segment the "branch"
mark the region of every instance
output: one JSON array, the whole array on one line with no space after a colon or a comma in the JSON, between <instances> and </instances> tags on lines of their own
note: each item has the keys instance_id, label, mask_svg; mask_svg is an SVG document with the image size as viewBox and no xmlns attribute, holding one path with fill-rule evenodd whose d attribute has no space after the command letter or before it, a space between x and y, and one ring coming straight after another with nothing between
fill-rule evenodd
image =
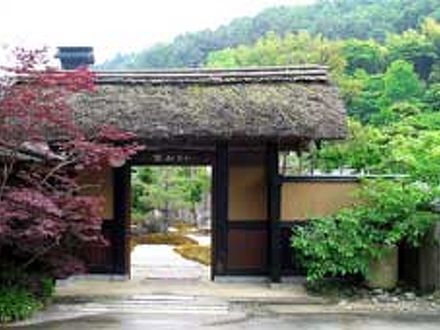
<instances>
[{"instance_id":1,"label":"branch","mask_svg":"<svg viewBox=\"0 0 440 330\"><path fill-rule=\"evenodd\" d=\"M60 163L51 170L43 179L41 183L44 184L46 183L49 178L64 167L75 163L76 160L74 159L70 159L72 160L67 160L63 162Z\"/></svg>"},{"instance_id":2,"label":"branch","mask_svg":"<svg viewBox=\"0 0 440 330\"><path fill-rule=\"evenodd\" d=\"M40 257L47 253L48 252L60 242L57 240L56 239L53 243L48 246L49 247L44 248L34 255L26 262L20 267L20 270L24 270L28 267Z\"/></svg>"}]
</instances>

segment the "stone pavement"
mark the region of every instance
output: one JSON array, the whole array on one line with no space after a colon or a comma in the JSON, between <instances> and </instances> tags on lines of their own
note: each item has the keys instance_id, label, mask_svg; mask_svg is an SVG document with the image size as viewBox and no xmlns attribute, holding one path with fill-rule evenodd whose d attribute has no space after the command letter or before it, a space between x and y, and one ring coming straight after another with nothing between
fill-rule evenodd
<instances>
[{"instance_id":1,"label":"stone pavement","mask_svg":"<svg viewBox=\"0 0 440 330\"><path fill-rule=\"evenodd\" d=\"M213 282L209 280L180 279L114 280L115 281L89 278L91 279L84 279L72 280L57 287L55 296L57 300L79 300L114 299L124 299L139 295L150 296L156 295L161 296L178 296L209 297L217 299L223 299L232 303L254 303L263 302L268 303L272 302L286 304L321 304L326 302L323 298L312 297L307 294L303 286L298 284L280 284L274 285L262 282L244 282L249 279L243 279L243 282Z\"/></svg>"},{"instance_id":2,"label":"stone pavement","mask_svg":"<svg viewBox=\"0 0 440 330\"><path fill-rule=\"evenodd\" d=\"M185 259L178 254L173 249L174 247L170 245L137 245L131 253L131 275L133 280L144 279L179 279L186 280L209 279L209 267L193 261Z\"/></svg>"}]
</instances>

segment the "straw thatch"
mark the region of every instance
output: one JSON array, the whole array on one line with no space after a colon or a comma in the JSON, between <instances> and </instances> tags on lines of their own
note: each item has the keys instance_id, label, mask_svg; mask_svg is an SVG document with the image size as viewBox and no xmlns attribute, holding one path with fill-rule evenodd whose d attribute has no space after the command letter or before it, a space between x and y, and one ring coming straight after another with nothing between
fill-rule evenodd
<instances>
[{"instance_id":1,"label":"straw thatch","mask_svg":"<svg viewBox=\"0 0 440 330\"><path fill-rule=\"evenodd\" d=\"M317 139L337 139L344 138L346 134L345 111L337 90L328 80L325 68L316 67L273 68L238 70L197 70L154 72L118 72L97 74L97 91L90 95L82 95L73 100L81 124L90 128L99 123L109 123L137 134L140 139L149 141L172 140L268 140L285 141Z\"/></svg>"}]
</instances>

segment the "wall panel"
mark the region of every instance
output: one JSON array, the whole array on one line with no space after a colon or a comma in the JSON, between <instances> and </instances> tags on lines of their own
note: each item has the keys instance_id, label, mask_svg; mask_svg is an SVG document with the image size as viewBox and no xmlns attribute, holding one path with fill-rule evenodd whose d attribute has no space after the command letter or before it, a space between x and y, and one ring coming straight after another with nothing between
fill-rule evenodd
<instances>
[{"instance_id":1,"label":"wall panel","mask_svg":"<svg viewBox=\"0 0 440 330\"><path fill-rule=\"evenodd\" d=\"M85 195L100 196L104 198L104 207L102 216L106 219L114 219L113 212L114 207L113 204L114 200L113 191L113 169L109 167L103 169L99 171L87 171L81 175L80 180L80 184L87 186L82 192L84 196Z\"/></svg>"},{"instance_id":2,"label":"wall panel","mask_svg":"<svg viewBox=\"0 0 440 330\"><path fill-rule=\"evenodd\" d=\"M326 182L286 182L282 184L281 201L281 217L283 221L300 220L306 220L312 218L331 214L344 207L347 207L355 203L355 199L354 192L359 185L357 182Z\"/></svg>"},{"instance_id":3,"label":"wall panel","mask_svg":"<svg viewBox=\"0 0 440 330\"><path fill-rule=\"evenodd\" d=\"M228 213L229 221L241 221L245 220L249 221L262 220L267 219L266 200L265 170L263 165L234 165L230 167L229 180L229 208Z\"/></svg>"}]
</instances>

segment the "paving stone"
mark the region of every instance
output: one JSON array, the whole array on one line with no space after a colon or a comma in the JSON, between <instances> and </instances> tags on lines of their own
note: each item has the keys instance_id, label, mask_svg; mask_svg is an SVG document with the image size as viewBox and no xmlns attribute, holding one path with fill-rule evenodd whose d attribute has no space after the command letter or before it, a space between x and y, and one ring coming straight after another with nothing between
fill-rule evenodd
<instances>
[{"instance_id":1,"label":"paving stone","mask_svg":"<svg viewBox=\"0 0 440 330\"><path fill-rule=\"evenodd\" d=\"M196 279L209 278L209 267L200 264L182 257L174 251L174 247L170 245L137 245L131 254L131 274L133 279Z\"/></svg>"}]
</instances>

